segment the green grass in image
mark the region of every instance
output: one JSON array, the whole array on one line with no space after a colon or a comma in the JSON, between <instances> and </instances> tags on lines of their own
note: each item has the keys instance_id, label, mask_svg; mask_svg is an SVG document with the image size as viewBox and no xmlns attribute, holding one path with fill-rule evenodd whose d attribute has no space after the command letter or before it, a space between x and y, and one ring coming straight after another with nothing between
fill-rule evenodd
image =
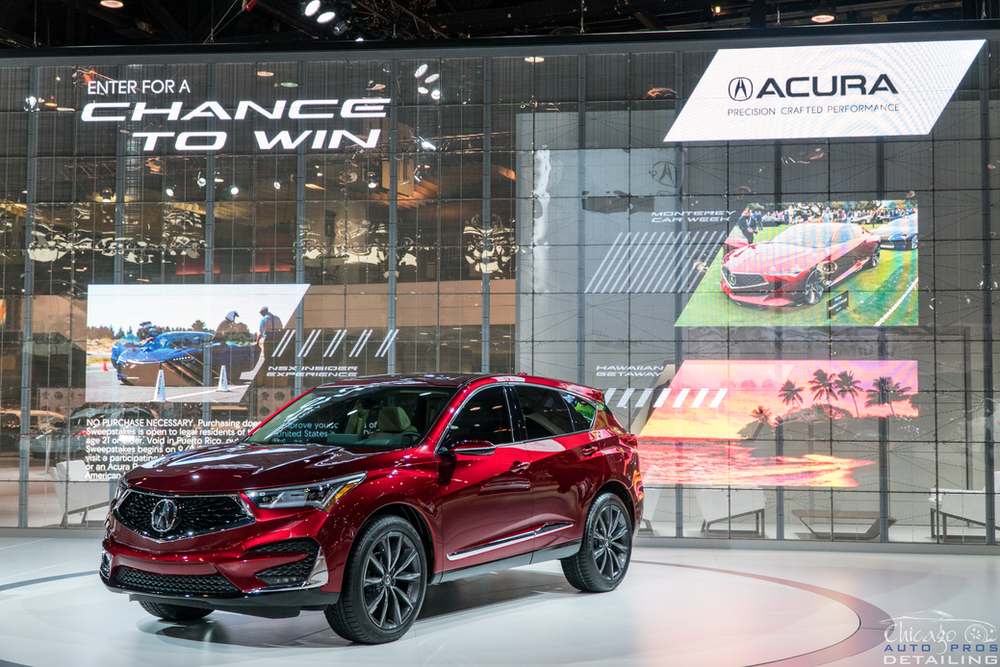
<instances>
[{"instance_id":1,"label":"green grass in image","mask_svg":"<svg viewBox=\"0 0 1000 667\"><path fill-rule=\"evenodd\" d=\"M874 268L865 268L833 286L815 306L790 306L766 308L741 304L729 298L721 289L721 271L724 249L720 247L698 287L682 312L676 326L681 327L758 326L773 327L844 326L913 326L918 324L918 295L916 289L907 291L917 278L917 251L882 249L880 264ZM833 295L849 291L849 308L829 318L827 314L827 302ZM757 242L770 240L787 226L765 228L754 237Z\"/></svg>"}]
</instances>

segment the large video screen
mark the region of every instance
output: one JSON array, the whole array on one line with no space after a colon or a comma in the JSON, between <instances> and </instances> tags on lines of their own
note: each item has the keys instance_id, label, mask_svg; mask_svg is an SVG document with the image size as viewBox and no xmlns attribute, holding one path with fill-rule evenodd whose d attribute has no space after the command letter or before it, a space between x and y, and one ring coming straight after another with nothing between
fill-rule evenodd
<instances>
[{"instance_id":1,"label":"large video screen","mask_svg":"<svg viewBox=\"0 0 1000 667\"><path fill-rule=\"evenodd\" d=\"M254 285L195 285L91 285L88 290L87 313L88 332L86 391L87 402L140 402L161 401L234 403L240 401L271 358L276 345L294 330L294 314L309 286L304 284Z\"/></svg>"},{"instance_id":2,"label":"large video screen","mask_svg":"<svg viewBox=\"0 0 1000 667\"><path fill-rule=\"evenodd\" d=\"M680 316L676 326L912 326L918 324L918 214L916 200L871 201L769 204L750 204L740 216L705 271L704 276Z\"/></svg>"},{"instance_id":3,"label":"large video screen","mask_svg":"<svg viewBox=\"0 0 1000 667\"><path fill-rule=\"evenodd\" d=\"M721 49L715 55L666 136L664 142L729 141L847 137L928 135L984 44L984 39L854 44L815 44L799 46Z\"/></svg>"},{"instance_id":4,"label":"large video screen","mask_svg":"<svg viewBox=\"0 0 1000 667\"><path fill-rule=\"evenodd\" d=\"M639 436L645 483L658 484L818 486L854 487L853 470L876 461L837 457L821 450L794 456L775 455L776 431L781 428L783 441L815 443L817 430L824 427L862 442L878 442L879 418L907 419L919 416L911 400L917 389L917 361L752 360L686 360L668 386L656 392L651 413Z\"/></svg>"}]
</instances>

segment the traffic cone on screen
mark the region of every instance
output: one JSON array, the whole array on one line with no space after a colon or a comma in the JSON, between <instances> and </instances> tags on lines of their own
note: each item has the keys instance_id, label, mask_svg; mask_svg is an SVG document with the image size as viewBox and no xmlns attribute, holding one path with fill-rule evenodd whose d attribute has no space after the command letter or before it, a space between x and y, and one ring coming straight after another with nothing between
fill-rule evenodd
<instances>
[{"instance_id":1,"label":"traffic cone on screen","mask_svg":"<svg viewBox=\"0 0 1000 667\"><path fill-rule=\"evenodd\" d=\"M227 370L224 364L221 369L221 370L218 388L218 392L230 392L227 375Z\"/></svg>"},{"instance_id":2,"label":"traffic cone on screen","mask_svg":"<svg viewBox=\"0 0 1000 667\"><path fill-rule=\"evenodd\" d=\"M159 371L152 401L155 402L167 402L165 383L164 371L161 369Z\"/></svg>"},{"instance_id":3,"label":"traffic cone on screen","mask_svg":"<svg viewBox=\"0 0 1000 667\"><path fill-rule=\"evenodd\" d=\"M103 370L104 372L108 371L107 360L104 360L103 363Z\"/></svg>"}]
</instances>

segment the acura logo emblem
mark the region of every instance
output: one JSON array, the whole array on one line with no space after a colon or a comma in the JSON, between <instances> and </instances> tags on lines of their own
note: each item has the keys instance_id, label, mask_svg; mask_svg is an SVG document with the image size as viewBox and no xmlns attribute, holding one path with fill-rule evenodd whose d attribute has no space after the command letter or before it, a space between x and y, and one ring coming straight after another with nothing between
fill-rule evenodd
<instances>
[{"instance_id":1,"label":"acura logo emblem","mask_svg":"<svg viewBox=\"0 0 1000 667\"><path fill-rule=\"evenodd\" d=\"M177 505L172 499L163 499L156 503L151 512L151 520L152 528L160 533L165 533L171 530L175 525L177 521Z\"/></svg>"},{"instance_id":2,"label":"acura logo emblem","mask_svg":"<svg viewBox=\"0 0 1000 667\"><path fill-rule=\"evenodd\" d=\"M745 77L737 77L730 81L728 90L730 98L735 101L746 101L753 95L753 85L750 79Z\"/></svg>"}]
</instances>

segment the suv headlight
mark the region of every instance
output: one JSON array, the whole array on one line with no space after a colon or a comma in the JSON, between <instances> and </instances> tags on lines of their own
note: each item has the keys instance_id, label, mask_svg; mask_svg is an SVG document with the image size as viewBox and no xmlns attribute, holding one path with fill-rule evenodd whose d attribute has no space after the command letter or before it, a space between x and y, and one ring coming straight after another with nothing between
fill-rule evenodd
<instances>
[{"instance_id":1,"label":"suv headlight","mask_svg":"<svg viewBox=\"0 0 1000 667\"><path fill-rule=\"evenodd\" d=\"M110 508L112 509L116 508L118 504L122 499L128 489L127 485L120 479L117 484L115 493L112 499L110 504Z\"/></svg>"},{"instance_id":2,"label":"suv headlight","mask_svg":"<svg viewBox=\"0 0 1000 667\"><path fill-rule=\"evenodd\" d=\"M359 473L354 475L297 486L250 490L246 491L247 497L258 507L264 509L274 509L312 507L329 511L338 500L349 491L359 485L365 479L366 473Z\"/></svg>"}]
</instances>

